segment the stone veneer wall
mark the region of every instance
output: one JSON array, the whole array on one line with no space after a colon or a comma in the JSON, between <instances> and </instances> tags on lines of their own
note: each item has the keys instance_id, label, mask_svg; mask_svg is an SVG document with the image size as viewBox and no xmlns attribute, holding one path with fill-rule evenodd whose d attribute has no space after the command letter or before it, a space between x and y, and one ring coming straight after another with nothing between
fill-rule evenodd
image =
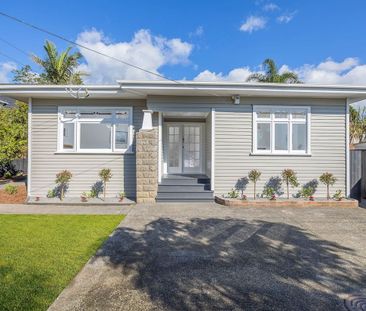
<instances>
[{"instance_id":1,"label":"stone veneer wall","mask_svg":"<svg viewBox=\"0 0 366 311\"><path fill-rule=\"evenodd\" d=\"M136 133L136 191L137 191L136 195L137 203L154 203L157 194L158 180L158 137L157 128L152 130L143 130Z\"/></svg>"}]
</instances>

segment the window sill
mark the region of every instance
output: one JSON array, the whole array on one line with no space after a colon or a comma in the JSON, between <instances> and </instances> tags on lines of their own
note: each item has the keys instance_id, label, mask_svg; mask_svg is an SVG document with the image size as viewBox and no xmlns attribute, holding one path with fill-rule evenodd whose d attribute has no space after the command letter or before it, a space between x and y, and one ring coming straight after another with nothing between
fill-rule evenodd
<instances>
[{"instance_id":1,"label":"window sill","mask_svg":"<svg viewBox=\"0 0 366 311\"><path fill-rule=\"evenodd\" d=\"M312 154L306 154L288 153L255 153L251 152L250 155L251 156L281 156L298 157L312 157Z\"/></svg>"},{"instance_id":2,"label":"window sill","mask_svg":"<svg viewBox=\"0 0 366 311\"><path fill-rule=\"evenodd\" d=\"M87 155L122 155L129 154L133 154L135 153L130 151L122 152L88 152L90 151L85 152L79 151L80 152L64 151L57 151L53 153L56 155L80 155L78 154Z\"/></svg>"}]
</instances>

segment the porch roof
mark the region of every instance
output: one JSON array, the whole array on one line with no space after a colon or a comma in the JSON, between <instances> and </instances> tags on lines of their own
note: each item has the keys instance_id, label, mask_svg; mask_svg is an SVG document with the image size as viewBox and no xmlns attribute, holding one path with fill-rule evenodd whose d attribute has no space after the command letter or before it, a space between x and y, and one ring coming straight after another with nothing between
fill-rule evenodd
<instances>
[{"instance_id":1,"label":"porch roof","mask_svg":"<svg viewBox=\"0 0 366 311\"><path fill-rule=\"evenodd\" d=\"M366 86L331 85L289 84L253 83L213 82L179 81L130 81L122 80L113 85L36 85L0 84L0 96L7 96L15 99L24 100L30 97L35 98L74 98L70 93L87 93L89 98L129 98L144 99L150 96L223 96L225 97L239 95L243 97L304 97L327 98L348 98L353 101L357 101L366 99Z\"/></svg>"}]
</instances>

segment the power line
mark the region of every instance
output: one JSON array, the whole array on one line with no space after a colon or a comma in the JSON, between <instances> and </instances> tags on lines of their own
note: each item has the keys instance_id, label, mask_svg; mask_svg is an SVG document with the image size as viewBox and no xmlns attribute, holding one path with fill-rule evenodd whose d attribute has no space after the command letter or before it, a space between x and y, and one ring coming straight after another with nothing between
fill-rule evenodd
<instances>
[{"instance_id":1,"label":"power line","mask_svg":"<svg viewBox=\"0 0 366 311\"><path fill-rule=\"evenodd\" d=\"M78 43L74 41L68 39L60 35L43 28L37 26L29 23L20 19L16 17L12 16L0 11L0 15L4 16L17 22L39 31L47 34L74 45L87 50L98 54L102 56L110 58L123 64L156 76L166 80L181 84L184 84L180 82L169 78L167 78L160 74L143 68L112 56L99 51L95 50L84 45Z\"/></svg>"},{"instance_id":2,"label":"power line","mask_svg":"<svg viewBox=\"0 0 366 311\"><path fill-rule=\"evenodd\" d=\"M13 61L22 65L23 66L25 66L25 64L15 58L4 53L0 51L0 55L1 55Z\"/></svg>"},{"instance_id":3,"label":"power line","mask_svg":"<svg viewBox=\"0 0 366 311\"><path fill-rule=\"evenodd\" d=\"M23 54L27 55L25 56L29 56L32 54L28 52L27 52L24 50L20 48L8 41L0 37L0 41L1 41L8 45L17 50Z\"/></svg>"},{"instance_id":4,"label":"power line","mask_svg":"<svg viewBox=\"0 0 366 311\"><path fill-rule=\"evenodd\" d=\"M73 45L105 57L109 58L132 68L137 69L165 80L173 82L180 85L186 85L186 83L169 78L166 77L161 74L152 71L139 66L120 59L91 48L68 39L60 35L48 30L32 24L23 20L0 11L0 15L29 27L36 30L47 34L69 43ZM203 91L207 94L213 96L220 96L216 94L205 91ZM193 88L202 91L202 90L196 87L191 87Z\"/></svg>"}]
</instances>

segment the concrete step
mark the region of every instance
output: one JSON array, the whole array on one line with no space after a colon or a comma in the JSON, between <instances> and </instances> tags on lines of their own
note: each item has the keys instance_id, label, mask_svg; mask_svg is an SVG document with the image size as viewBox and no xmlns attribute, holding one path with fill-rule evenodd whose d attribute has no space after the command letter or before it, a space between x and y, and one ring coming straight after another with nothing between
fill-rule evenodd
<instances>
[{"instance_id":1,"label":"concrete step","mask_svg":"<svg viewBox=\"0 0 366 311\"><path fill-rule=\"evenodd\" d=\"M206 190L210 190L210 185L208 184L193 184L185 185L167 184L159 184L158 188L158 192L201 192Z\"/></svg>"},{"instance_id":2,"label":"concrete step","mask_svg":"<svg viewBox=\"0 0 366 311\"><path fill-rule=\"evenodd\" d=\"M207 191L195 192L162 192L158 191L157 196L157 200L164 199L175 200L173 201L186 200L213 200L213 191L209 191L205 190Z\"/></svg>"}]
</instances>

